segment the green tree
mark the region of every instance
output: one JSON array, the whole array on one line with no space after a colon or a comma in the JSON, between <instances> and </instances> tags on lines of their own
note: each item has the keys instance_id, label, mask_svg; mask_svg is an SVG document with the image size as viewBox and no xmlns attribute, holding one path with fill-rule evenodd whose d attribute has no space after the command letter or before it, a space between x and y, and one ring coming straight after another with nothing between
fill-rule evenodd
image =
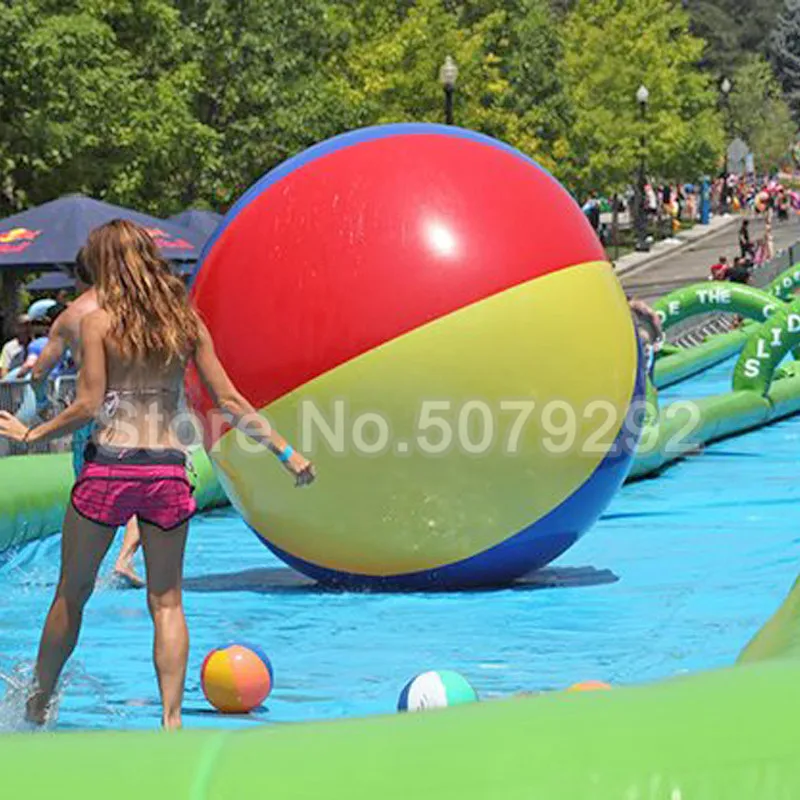
<instances>
[{"instance_id":1,"label":"green tree","mask_svg":"<svg viewBox=\"0 0 800 800\"><path fill-rule=\"evenodd\" d=\"M438 81L438 73L445 55L452 55L459 68L455 105L456 124L503 139L535 157L542 150L532 99L522 108L523 91L516 98L510 77L511 67L498 54L509 36L509 11L494 3L494 10L474 4L449 4L439 0L419 0L409 8L384 6L384 13L367 28L357 24L348 47L337 60L339 73L346 76L352 105L361 109L362 121L375 124L404 121L442 122L443 118L442 88ZM527 79L522 73L516 73L521 83ZM517 6L534 6L532 2Z\"/></svg>"},{"instance_id":2,"label":"green tree","mask_svg":"<svg viewBox=\"0 0 800 800\"><path fill-rule=\"evenodd\" d=\"M538 155L546 160L559 130L558 121L564 114L563 96L559 82L557 67L561 54L561 44L556 14L547 0L464 0L460 5L462 12L462 25L471 25L486 15L501 9L505 15L502 25L495 27L487 43L488 51L502 55L500 66L501 73L509 84L509 91L505 93L502 103L507 112L521 118L524 129L534 132L544 151Z\"/></svg>"},{"instance_id":3,"label":"green tree","mask_svg":"<svg viewBox=\"0 0 800 800\"><path fill-rule=\"evenodd\" d=\"M312 144L358 124L358 114L353 111L342 80L329 67L330 60L342 43L345 34L337 8L324 0L308 0L302 3L288 3L283 0L176 0L183 25L191 32L193 57L200 75L195 108L196 119L219 137L221 158L211 172L214 204L226 206L265 171Z\"/></svg>"},{"instance_id":4,"label":"green tree","mask_svg":"<svg viewBox=\"0 0 800 800\"><path fill-rule=\"evenodd\" d=\"M770 32L774 25L783 0L688 0L684 4L691 16L692 31L708 43L701 65L719 75L730 75L750 53L767 54Z\"/></svg>"},{"instance_id":5,"label":"green tree","mask_svg":"<svg viewBox=\"0 0 800 800\"><path fill-rule=\"evenodd\" d=\"M783 97L781 88L769 64L763 56L751 55L747 60L734 74L733 87L730 97L730 127L732 135L739 136L748 143L754 154L757 168L764 171L771 171L777 168L790 150L796 136L797 128L792 118L791 111Z\"/></svg>"},{"instance_id":6,"label":"green tree","mask_svg":"<svg viewBox=\"0 0 800 800\"><path fill-rule=\"evenodd\" d=\"M705 44L689 33L688 14L667 0L579 0L563 24L563 55L559 70L567 104L563 129L554 154L557 173L570 187L581 192L600 189L608 192L621 191L633 180L642 151L640 141L645 140L647 161L651 173L667 179L693 178L703 172L713 170L721 163L724 141L722 122L716 107L716 90L710 77L696 69ZM638 86L645 83L651 95L646 119L642 119L635 98Z\"/></svg>"},{"instance_id":7,"label":"green tree","mask_svg":"<svg viewBox=\"0 0 800 800\"><path fill-rule=\"evenodd\" d=\"M800 121L800 0L786 0L782 12L779 17L771 38L771 55L775 70L795 119Z\"/></svg>"},{"instance_id":8,"label":"green tree","mask_svg":"<svg viewBox=\"0 0 800 800\"><path fill-rule=\"evenodd\" d=\"M161 213L175 211L192 198L190 176L202 176L215 159L215 133L196 121L193 110L200 73L175 44L183 37L180 19L166 0L143 0L139 2L53 2L28 0L0 5L0 67L3 89L0 105L0 149L5 167L1 215L28 204L36 204L69 192L81 192ZM160 44L151 49L147 43L151 36ZM138 24L138 35L132 34L132 19ZM170 29L159 34L160 23ZM167 56L169 40L174 52Z\"/></svg>"}]
</instances>

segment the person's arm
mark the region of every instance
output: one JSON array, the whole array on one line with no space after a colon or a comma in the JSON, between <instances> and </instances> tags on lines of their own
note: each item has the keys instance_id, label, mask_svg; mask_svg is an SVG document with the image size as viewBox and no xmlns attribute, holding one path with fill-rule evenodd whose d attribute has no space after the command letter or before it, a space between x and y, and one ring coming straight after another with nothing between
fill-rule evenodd
<instances>
[{"instance_id":1,"label":"person's arm","mask_svg":"<svg viewBox=\"0 0 800 800\"><path fill-rule=\"evenodd\" d=\"M642 300L629 300L629 305L632 312L639 317L639 325L646 324L653 330L647 333L653 339L651 343L654 347L658 348L661 344L664 337L664 327L658 314L646 303Z\"/></svg>"},{"instance_id":2,"label":"person's arm","mask_svg":"<svg viewBox=\"0 0 800 800\"><path fill-rule=\"evenodd\" d=\"M267 420L259 414L234 385L218 358L210 333L204 324L200 321L200 333L194 356L195 367L204 386L213 400L216 407L228 415L233 426L250 438L269 448L281 461L288 470L296 476L298 485L303 485L311 482L315 476L313 467L310 462L288 445L285 439L273 429Z\"/></svg>"},{"instance_id":3,"label":"person's arm","mask_svg":"<svg viewBox=\"0 0 800 800\"><path fill-rule=\"evenodd\" d=\"M46 423L30 429L8 412L0 412L0 435L13 440L31 444L44 441L74 432L93 420L101 408L107 385L107 369L104 342L108 327L105 313L97 311L83 318L81 326L81 338L83 345L83 361L78 380L76 400L60 414Z\"/></svg>"},{"instance_id":4,"label":"person's arm","mask_svg":"<svg viewBox=\"0 0 800 800\"><path fill-rule=\"evenodd\" d=\"M656 334L656 339L660 339L663 335L663 325L659 316L648 304L641 300L635 299L629 301L629 307L635 313L649 320Z\"/></svg>"},{"instance_id":5,"label":"person's arm","mask_svg":"<svg viewBox=\"0 0 800 800\"><path fill-rule=\"evenodd\" d=\"M47 378L52 370L62 358L67 348L67 342L65 337L66 327L63 323L64 316L62 314L51 327L48 333L48 341L41 353L34 363L30 366L26 365L21 368L19 374L20 379L30 372L32 383L40 383Z\"/></svg>"}]
</instances>

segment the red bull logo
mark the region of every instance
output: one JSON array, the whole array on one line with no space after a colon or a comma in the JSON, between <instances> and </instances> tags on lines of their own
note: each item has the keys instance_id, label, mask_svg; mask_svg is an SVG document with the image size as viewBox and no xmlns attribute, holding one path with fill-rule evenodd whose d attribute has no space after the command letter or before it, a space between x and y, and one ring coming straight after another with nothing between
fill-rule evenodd
<instances>
[{"instance_id":1,"label":"red bull logo","mask_svg":"<svg viewBox=\"0 0 800 800\"><path fill-rule=\"evenodd\" d=\"M157 228L148 228L147 231L161 250L173 250L177 249L184 250L193 250L193 244L181 238L173 236L167 232Z\"/></svg>"},{"instance_id":2,"label":"red bull logo","mask_svg":"<svg viewBox=\"0 0 800 800\"><path fill-rule=\"evenodd\" d=\"M4 231L0 231L0 254L10 254L21 253L31 245L42 232L39 230L31 230L24 228L14 228Z\"/></svg>"}]
</instances>

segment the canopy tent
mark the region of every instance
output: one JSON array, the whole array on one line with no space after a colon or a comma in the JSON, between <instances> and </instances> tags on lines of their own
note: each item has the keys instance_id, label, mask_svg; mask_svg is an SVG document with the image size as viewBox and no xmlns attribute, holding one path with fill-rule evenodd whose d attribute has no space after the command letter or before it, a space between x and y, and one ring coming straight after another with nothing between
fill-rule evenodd
<instances>
[{"instance_id":1,"label":"canopy tent","mask_svg":"<svg viewBox=\"0 0 800 800\"><path fill-rule=\"evenodd\" d=\"M60 270L49 272L35 279L26 285L25 289L30 292L56 292L62 290L70 290L75 288L75 281L70 275Z\"/></svg>"},{"instance_id":2,"label":"canopy tent","mask_svg":"<svg viewBox=\"0 0 800 800\"><path fill-rule=\"evenodd\" d=\"M128 219L145 227L154 238L164 257L172 261L193 261L197 259L206 237L201 233L152 216L76 194L66 196L0 220L0 269L7 268L54 269L63 264L72 264L80 247L84 245L91 230L114 219Z\"/></svg>"},{"instance_id":3,"label":"canopy tent","mask_svg":"<svg viewBox=\"0 0 800 800\"><path fill-rule=\"evenodd\" d=\"M223 219L222 215L212 211L196 209L189 209L168 218L169 222L203 235L207 239L214 233Z\"/></svg>"}]
</instances>

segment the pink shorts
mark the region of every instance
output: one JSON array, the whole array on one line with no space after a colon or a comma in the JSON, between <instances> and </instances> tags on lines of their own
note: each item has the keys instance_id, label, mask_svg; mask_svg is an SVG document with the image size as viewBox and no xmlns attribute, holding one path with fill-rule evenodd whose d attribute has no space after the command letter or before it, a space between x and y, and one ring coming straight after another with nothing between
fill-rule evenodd
<instances>
[{"instance_id":1,"label":"pink shorts","mask_svg":"<svg viewBox=\"0 0 800 800\"><path fill-rule=\"evenodd\" d=\"M72 491L72 505L80 515L92 522L112 528L123 526L134 516L142 522L154 525L165 531L171 530L188 521L196 511L191 485L187 479L185 454L176 450L125 450L97 447L90 444L87 450L87 460Z\"/></svg>"}]
</instances>

